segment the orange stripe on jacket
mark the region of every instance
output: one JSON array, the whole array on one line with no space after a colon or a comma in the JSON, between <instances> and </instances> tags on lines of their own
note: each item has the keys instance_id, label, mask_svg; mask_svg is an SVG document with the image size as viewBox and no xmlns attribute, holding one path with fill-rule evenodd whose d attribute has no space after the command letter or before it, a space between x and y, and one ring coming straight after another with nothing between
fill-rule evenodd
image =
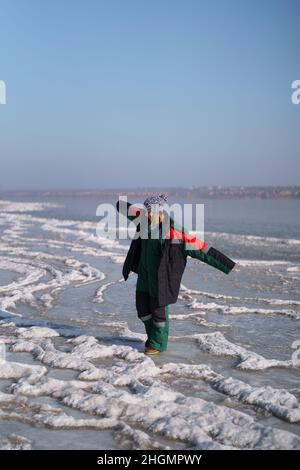
<instances>
[{"instance_id":1,"label":"orange stripe on jacket","mask_svg":"<svg viewBox=\"0 0 300 470\"><path fill-rule=\"evenodd\" d=\"M207 245L207 243L202 241L195 236L193 235L187 235L183 232L171 227L169 231L169 238L171 239L180 240L190 245L195 249L199 249L197 250L203 251Z\"/></svg>"}]
</instances>

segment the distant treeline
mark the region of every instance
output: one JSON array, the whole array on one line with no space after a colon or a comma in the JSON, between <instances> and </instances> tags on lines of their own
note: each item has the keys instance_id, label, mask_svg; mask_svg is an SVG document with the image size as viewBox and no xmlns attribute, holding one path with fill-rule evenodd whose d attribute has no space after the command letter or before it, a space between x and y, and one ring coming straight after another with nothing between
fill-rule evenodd
<instances>
[{"instance_id":1,"label":"distant treeline","mask_svg":"<svg viewBox=\"0 0 300 470\"><path fill-rule=\"evenodd\" d=\"M10 194L15 196L54 197L117 197L120 195L126 195L129 197L145 197L151 193L160 191L167 192L169 197L178 199L221 198L226 198L230 199L237 198L279 199L295 199L300 198L300 186L269 186L265 187L261 186L210 186L206 187L176 187L164 188L154 187L129 189L131 188L81 190L57 190L23 191L0 191L0 198L8 197Z\"/></svg>"}]
</instances>

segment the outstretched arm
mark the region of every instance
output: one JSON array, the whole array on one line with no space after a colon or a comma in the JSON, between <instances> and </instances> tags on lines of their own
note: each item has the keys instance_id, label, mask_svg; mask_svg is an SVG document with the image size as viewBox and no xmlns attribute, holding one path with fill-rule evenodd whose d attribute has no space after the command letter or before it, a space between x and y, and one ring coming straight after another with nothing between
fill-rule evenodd
<instances>
[{"instance_id":1,"label":"outstretched arm","mask_svg":"<svg viewBox=\"0 0 300 470\"><path fill-rule=\"evenodd\" d=\"M225 255L214 248L210 247L207 252L196 249L189 249L188 244L185 244L184 252L186 256L190 256L218 269L226 274L229 274L235 265L233 261Z\"/></svg>"},{"instance_id":2,"label":"outstretched arm","mask_svg":"<svg viewBox=\"0 0 300 470\"><path fill-rule=\"evenodd\" d=\"M119 199L116 204L116 207L119 213L120 213L126 217L131 221L138 223L139 221L139 217L145 210L141 208L137 207L130 203Z\"/></svg>"},{"instance_id":3,"label":"outstretched arm","mask_svg":"<svg viewBox=\"0 0 300 470\"><path fill-rule=\"evenodd\" d=\"M197 238L193 235L188 234L183 228L176 228L173 226L170 231L170 238L180 240L182 243L184 253L186 256L190 256L218 269L224 273L229 274L234 267L236 263L219 251L213 247L209 247L207 243Z\"/></svg>"}]
</instances>

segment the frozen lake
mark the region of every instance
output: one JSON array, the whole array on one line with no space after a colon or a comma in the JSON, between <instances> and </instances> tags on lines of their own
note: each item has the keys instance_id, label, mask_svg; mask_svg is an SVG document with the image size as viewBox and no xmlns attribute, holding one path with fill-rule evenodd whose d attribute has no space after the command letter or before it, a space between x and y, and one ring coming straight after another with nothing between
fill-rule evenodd
<instances>
[{"instance_id":1,"label":"frozen lake","mask_svg":"<svg viewBox=\"0 0 300 470\"><path fill-rule=\"evenodd\" d=\"M6 345L6 360L0 362L0 448L69 449L169 448L173 449L248 448L300 448L300 357L298 353L300 337L300 201L251 200L205 201L205 240L236 261L237 265L229 277L197 260L189 259L178 302L170 307L170 340L168 352L152 358L143 355L144 329L135 312L135 275L131 275L127 282L122 281L121 269L129 242L100 239L96 235L96 207L101 201L91 198L25 199L21 202L10 197L10 201L0 201L0 341Z\"/></svg>"}]
</instances>

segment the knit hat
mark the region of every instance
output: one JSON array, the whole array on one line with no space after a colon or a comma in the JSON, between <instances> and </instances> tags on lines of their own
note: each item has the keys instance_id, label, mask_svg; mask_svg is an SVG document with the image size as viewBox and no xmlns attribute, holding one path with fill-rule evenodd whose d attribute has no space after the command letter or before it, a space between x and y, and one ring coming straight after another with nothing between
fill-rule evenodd
<instances>
[{"instance_id":1,"label":"knit hat","mask_svg":"<svg viewBox=\"0 0 300 470\"><path fill-rule=\"evenodd\" d=\"M168 199L167 194L163 193L161 194L153 194L145 199L144 204L148 212L149 212L154 209L158 210L163 209L164 205L168 202Z\"/></svg>"}]
</instances>

